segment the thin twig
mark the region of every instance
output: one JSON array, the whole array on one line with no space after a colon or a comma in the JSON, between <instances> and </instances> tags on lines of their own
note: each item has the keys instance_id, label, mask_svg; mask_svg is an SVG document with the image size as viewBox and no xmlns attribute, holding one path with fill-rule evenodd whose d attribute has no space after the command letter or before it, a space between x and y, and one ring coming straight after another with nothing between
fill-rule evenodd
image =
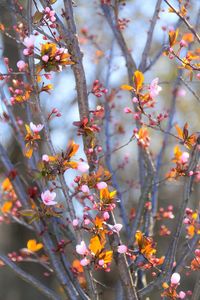
<instances>
[{"instance_id":1,"label":"thin twig","mask_svg":"<svg viewBox=\"0 0 200 300\"><path fill-rule=\"evenodd\" d=\"M164 0L165 2L176 14L185 24L188 28L194 35L197 39L200 44L200 37L192 25L188 22L186 18L185 18L170 4L168 0Z\"/></svg>"},{"instance_id":2,"label":"thin twig","mask_svg":"<svg viewBox=\"0 0 200 300\"><path fill-rule=\"evenodd\" d=\"M157 1L154 12L152 19L150 21L150 25L149 29L147 33L147 37L146 42L142 55L141 62L139 68L143 73L145 69L146 70L147 61L148 57L151 47L153 37L154 29L158 19L159 11L160 13L160 8L162 1L163 0L157 0Z\"/></svg>"},{"instance_id":3,"label":"thin twig","mask_svg":"<svg viewBox=\"0 0 200 300\"><path fill-rule=\"evenodd\" d=\"M61 298L52 290L43 284L38 280L34 277L23 270L9 259L8 257L2 254L0 254L0 260L8 267L20 278L24 281L30 284L34 287L45 296L49 299L56 300L60 300Z\"/></svg>"}]
</instances>

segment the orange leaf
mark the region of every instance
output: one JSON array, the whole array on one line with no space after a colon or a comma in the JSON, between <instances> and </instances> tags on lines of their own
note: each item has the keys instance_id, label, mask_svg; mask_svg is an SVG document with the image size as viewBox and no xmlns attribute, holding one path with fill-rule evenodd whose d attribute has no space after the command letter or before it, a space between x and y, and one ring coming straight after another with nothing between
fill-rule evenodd
<instances>
[{"instance_id":1,"label":"orange leaf","mask_svg":"<svg viewBox=\"0 0 200 300\"><path fill-rule=\"evenodd\" d=\"M98 256L101 251L103 250L105 243L104 241L102 244L98 236L93 236L95 237L92 237L90 241L89 248L92 253L94 256Z\"/></svg>"},{"instance_id":2,"label":"orange leaf","mask_svg":"<svg viewBox=\"0 0 200 300\"><path fill-rule=\"evenodd\" d=\"M124 90L130 91L133 90L133 87L132 87L128 85L121 85L121 89Z\"/></svg>"},{"instance_id":3,"label":"orange leaf","mask_svg":"<svg viewBox=\"0 0 200 300\"><path fill-rule=\"evenodd\" d=\"M75 141L70 141L68 144L66 152L66 156L69 158L70 158L75 155L79 148L79 145L74 142Z\"/></svg>"},{"instance_id":4,"label":"orange leaf","mask_svg":"<svg viewBox=\"0 0 200 300\"><path fill-rule=\"evenodd\" d=\"M10 180L11 179L7 178L2 182L2 189L5 191L10 191L8 190L12 189L12 185Z\"/></svg>"},{"instance_id":5,"label":"orange leaf","mask_svg":"<svg viewBox=\"0 0 200 300\"><path fill-rule=\"evenodd\" d=\"M179 32L179 29L175 30L177 31L173 30L169 31L169 39L170 47L173 47L175 44L176 43Z\"/></svg>"},{"instance_id":6,"label":"orange leaf","mask_svg":"<svg viewBox=\"0 0 200 300\"><path fill-rule=\"evenodd\" d=\"M32 239L34 240L29 240L27 243L27 249L32 252L36 252L43 248L43 244L41 243L37 243L36 240Z\"/></svg>"},{"instance_id":7,"label":"orange leaf","mask_svg":"<svg viewBox=\"0 0 200 300\"><path fill-rule=\"evenodd\" d=\"M144 76L143 73L138 70L134 72L134 79L133 77L134 81L137 94L141 89L143 85L144 80Z\"/></svg>"},{"instance_id":8,"label":"orange leaf","mask_svg":"<svg viewBox=\"0 0 200 300\"><path fill-rule=\"evenodd\" d=\"M32 156L33 152L33 148L31 146L30 148L28 144L28 147L26 143L26 149L24 151L24 155L28 158L30 159Z\"/></svg>"},{"instance_id":9,"label":"orange leaf","mask_svg":"<svg viewBox=\"0 0 200 300\"><path fill-rule=\"evenodd\" d=\"M79 260L77 259L75 259L72 263L72 267L75 269L77 269L75 270L79 273L83 273L84 271L83 266L81 265Z\"/></svg>"},{"instance_id":10,"label":"orange leaf","mask_svg":"<svg viewBox=\"0 0 200 300\"><path fill-rule=\"evenodd\" d=\"M3 205L1 209L2 213L5 213L3 214L10 212L11 209L13 204L12 201L6 201Z\"/></svg>"},{"instance_id":11,"label":"orange leaf","mask_svg":"<svg viewBox=\"0 0 200 300\"><path fill-rule=\"evenodd\" d=\"M194 35L191 33L185 33L182 38L183 40L189 43L193 42L194 40Z\"/></svg>"},{"instance_id":12,"label":"orange leaf","mask_svg":"<svg viewBox=\"0 0 200 300\"><path fill-rule=\"evenodd\" d=\"M104 261L104 264L110 263L112 260L113 255L113 251L109 250L111 251L106 251L101 253L98 258L101 259L105 260Z\"/></svg>"},{"instance_id":13,"label":"orange leaf","mask_svg":"<svg viewBox=\"0 0 200 300\"><path fill-rule=\"evenodd\" d=\"M176 124L175 123L175 127L179 138L182 139L183 139L183 130Z\"/></svg>"}]
</instances>

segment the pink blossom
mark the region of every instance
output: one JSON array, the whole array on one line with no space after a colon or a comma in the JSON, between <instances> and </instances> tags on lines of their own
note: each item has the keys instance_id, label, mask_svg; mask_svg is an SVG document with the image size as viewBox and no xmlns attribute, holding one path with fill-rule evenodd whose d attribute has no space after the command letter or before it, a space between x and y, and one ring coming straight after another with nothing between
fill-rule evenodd
<instances>
[{"instance_id":1,"label":"pink blossom","mask_svg":"<svg viewBox=\"0 0 200 300\"><path fill-rule=\"evenodd\" d=\"M179 292L179 297L180 299L184 299L186 295L186 293L182 291Z\"/></svg>"},{"instance_id":2,"label":"pink blossom","mask_svg":"<svg viewBox=\"0 0 200 300\"><path fill-rule=\"evenodd\" d=\"M75 227L77 227L79 223L79 220L78 219L74 219L72 222L72 225Z\"/></svg>"},{"instance_id":3,"label":"pink blossom","mask_svg":"<svg viewBox=\"0 0 200 300\"><path fill-rule=\"evenodd\" d=\"M44 11L46 12L44 13L48 13L46 14L50 13L51 9L48 7L46 7Z\"/></svg>"},{"instance_id":4,"label":"pink blossom","mask_svg":"<svg viewBox=\"0 0 200 300\"><path fill-rule=\"evenodd\" d=\"M171 284L177 285L180 281L180 274L178 273L173 273L171 277Z\"/></svg>"},{"instance_id":5,"label":"pink blossom","mask_svg":"<svg viewBox=\"0 0 200 300\"><path fill-rule=\"evenodd\" d=\"M105 221L109 219L110 217L108 212L106 210L103 214L103 217Z\"/></svg>"},{"instance_id":6,"label":"pink blossom","mask_svg":"<svg viewBox=\"0 0 200 300\"><path fill-rule=\"evenodd\" d=\"M81 162L78 162L77 170L78 170L83 173L88 171L89 167L89 165L85 162L79 161Z\"/></svg>"},{"instance_id":7,"label":"pink blossom","mask_svg":"<svg viewBox=\"0 0 200 300\"><path fill-rule=\"evenodd\" d=\"M104 265L104 260L102 259L101 258L98 262L99 265L102 266Z\"/></svg>"},{"instance_id":8,"label":"pink blossom","mask_svg":"<svg viewBox=\"0 0 200 300\"><path fill-rule=\"evenodd\" d=\"M81 265L83 266L87 266L90 262L90 260L86 258L83 258L80 262Z\"/></svg>"},{"instance_id":9,"label":"pink blossom","mask_svg":"<svg viewBox=\"0 0 200 300\"><path fill-rule=\"evenodd\" d=\"M28 36L24 39L23 44L28 48L33 48L34 46L35 40L35 36L33 35L29 35L31 36Z\"/></svg>"},{"instance_id":10,"label":"pink blossom","mask_svg":"<svg viewBox=\"0 0 200 300\"><path fill-rule=\"evenodd\" d=\"M98 184L97 182L97 187L99 190L107 188L107 183L105 182L99 182Z\"/></svg>"},{"instance_id":11,"label":"pink blossom","mask_svg":"<svg viewBox=\"0 0 200 300\"><path fill-rule=\"evenodd\" d=\"M26 64L23 60L19 60L17 63L17 66L20 72L25 70L26 66Z\"/></svg>"},{"instance_id":12,"label":"pink blossom","mask_svg":"<svg viewBox=\"0 0 200 300\"><path fill-rule=\"evenodd\" d=\"M197 79L200 79L200 73L196 73L198 74L196 75Z\"/></svg>"},{"instance_id":13,"label":"pink blossom","mask_svg":"<svg viewBox=\"0 0 200 300\"><path fill-rule=\"evenodd\" d=\"M91 223L90 219L86 218L84 221L84 223L85 225L89 225Z\"/></svg>"},{"instance_id":14,"label":"pink blossom","mask_svg":"<svg viewBox=\"0 0 200 300\"><path fill-rule=\"evenodd\" d=\"M23 53L26 57L27 56L29 55L29 49L25 48L23 51Z\"/></svg>"},{"instance_id":15,"label":"pink blossom","mask_svg":"<svg viewBox=\"0 0 200 300\"><path fill-rule=\"evenodd\" d=\"M122 254L127 252L128 249L126 245L122 245L118 246L118 251L117 249L118 253Z\"/></svg>"},{"instance_id":16,"label":"pink blossom","mask_svg":"<svg viewBox=\"0 0 200 300\"><path fill-rule=\"evenodd\" d=\"M180 42L180 47L187 47L188 45L188 43L184 40L182 39Z\"/></svg>"},{"instance_id":17,"label":"pink blossom","mask_svg":"<svg viewBox=\"0 0 200 300\"><path fill-rule=\"evenodd\" d=\"M180 97L184 97L186 94L186 90L182 88L179 88L176 93L176 96Z\"/></svg>"},{"instance_id":18,"label":"pink blossom","mask_svg":"<svg viewBox=\"0 0 200 300\"><path fill-rule=\"evenodd\" d=\"M30 126L31 130L35 133L37 133L41 131L43 129L44 125L40 124L36 125L32 122L30 122Z\"/></svg>"},{"instance_id":19,"label":"pink blossom","mask_svg":"<svg viewBox=\"0 0 200 300\"><path fill-rule=\"evenodd\" d=\"M42 161L49 162L49 156L47 154L43 154L45 155L42 155Z\"/></svg>"},{"instance_id":20,"label":"pink blossom","mask_svg":"<svg viewBox=\"0 0 200 300\"><path fill-rule=\"evenodd\" d=\"M49 80L53 79L52 78L52 74L44 74L45 78Z\"/></svg>"},{"instance_id":21,"label":"pink blossom","mask_svg":"<svg viewBox=\"0 0 200 300\"><path fill-rule=\"evenodd\" d=\"M48 190L44 191L46 192L42 192L41 197L44 204L48 206L50 205L54 205L58 203L55 201L54 200L56 196L56 193L55 192L51 192Z\"/></svg>"},{"instance_id":22,"label":"pink blossom","mask_svg":"<svg viewBox=\"0 0 200 300\"><path fill-rule=\"evenodd\" d=\"M125 107L124 109L124 113L132 113L132 111L129 107Z\"/></svg>"},{"instance_id":23,"label":"pink blossom","mask_svg":"<svg viewBox=\"0 0 200 300\"><path fill-rule=\"evenodd\" d=\"M183 163L187 163L189 158L189 153L187 152L183 152L180 158L180 161Z\"/></svg>"},{"instance_id":24,"label":"pink blossom","mask_svg":"<svg viewBox=\"0 0 200 300\"><path fill-rule=\"evenodd\" d=\"M88 186L86 185L82 185L81 187L81 191L84 193L89 193L90 191Z\"/></svg>"},{"instance_id":25,"label":"pink blossom","mask_svg":"<svg viewBox=\"0 0 200 300\"><path fill-rule=\"evenodd\" d=\"M122 229L123 225L119 223L114 224L116 225L109 225L108 223L108 226L113 232L118 233L120 233L118 232Z\"/></svg>"},{"instance_id":26,"label":"pink blossom","mask_svg":"<svg viewBox=\"0 0 200 300\"><path fill-rule=\"evenodd\" d=\"M81 255L85 255L89 252L88 251L87 247L84 241L81 241L81 243L77 245L76 246L76 252Z\"/></svg>"},{"instance_id":27,"label":"pink blossom","mask_svg":"<svg viewBox=\"0 0 200 300\"><path fill-rule=\"evenodd\" d=\"M132 100L133 103L138 103L139 102L137 98L135 96Z\"/></svg>"},{"instance_id":28,"label":"pink blossom","mask_svg":"<svg viewBox=\"0 0 200 300\"><path fill-rule=\"evenodd\" d=\"M154 78L156 79L153 79L149 87L150 92L150 96L153 98L157 96L160 92L162 89L163 88L158 85L159 78Z\"/></svg>"},{"instance_id":29,"label":"pink blossom","mask_svg":"<svg viewBox=\"0 0 200 300\"><path fill-rule=\"evenodd\" d=\"M44 55L43 54L42 59L44 62L48 62L49 58L49 56L48 55Z\"/></svg>"}]
</instances>

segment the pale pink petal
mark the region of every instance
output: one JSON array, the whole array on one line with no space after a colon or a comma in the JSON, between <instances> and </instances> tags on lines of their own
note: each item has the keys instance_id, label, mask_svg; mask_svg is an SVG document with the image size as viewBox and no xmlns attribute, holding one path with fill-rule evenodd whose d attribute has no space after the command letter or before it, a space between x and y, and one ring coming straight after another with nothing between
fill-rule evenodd
<instances>
[{"instance_id":1,"label":"pale pink petal","mask_svg":"<svg viewBox=\"0 0 200 300\"><path fill-rule=\"evenodd\" d=\"M128 249L126 245L121 245L119 246L118 247L118 253L122 254L127 252Z\"/></svg>"},{"instance_id":2,"label":"pale pink petal","mask_svg":"<svg viewBox=\"0 0 200 300\"><path fill-rule=\"evenodd\" d=\"M45 155L42 155L42 161L49 162L49 156L47 154L43 154Z\"/></svg>"},{"instance_id":3,"label":"pale pink petal","mask_svg":"<svg viewBox=\"0 0 200 300\"><path fill-rule=\"evenodd\" d=\"M97 187L99 190L107 188L107 183L105 182L99 182L98 184L97 182Z\"/></svg>"},{"instance_id":4,"label":"pale pink petal","mask_svg":"<svg viewBox=\"0 0 200 300\"><path fill-rule=\"evenodd\" d=\"M31 48L34 47L35 40L35 36L33 35L29 35L31 36L27 36L24 40L23 43L27 48Z\"/></svg>"},{"instance_id":5,"label":"pale pink petal","mask_svg":"<svg viewBox=\"0 0 200 300\"><path fill-rule=\"evenodd\" d=\"M180 281L180 274L178 273L173 273L171 277L171 284L174 284L175 285L179 283Z\"/></svg>"},{"instance_id":6,"label":"pale pink petal","mask_svg":"<svg viewBox=\"0 0 200 300\"><path fill-rule=\"evenodd\" d=\"M106 211L103 213L103 217L105 221L109 219L110 217L109 213Z\"/></svg>"},{"instance_id":7,"label":"pale pink petal","mask_svg":"<svg viewBox=\"0 0 200 300\"><path fill-rule=\"evenodd\" d=\"M180 299L184 299L186 297L186 293L182 291L179 292L179 297Z\"/></svg>"},{"instance_id":8,"label":"pale pink petal","mask_svg":"<svg viewBox=\"0 0 200 300\"><path fill-rule=\"evenodd\" d=\"M26 63L22 60L20 60L17 62L17 66L19 70L19 71L23 71L26 67Z\"/></svg>"},{"instance_id":9,"label":"pale pink petal","mask_svg":"<svg viewBox=\"0 0 200 300\"><path fill-rule=\"evenodd\" d=\"M77 245L76 246L76 252L81 255L86 255L88 252L86 245L84 241L81 241L81 243Z\"/></svg>"},{"instance_id":10,"label":"pale pink petal","mask_svg":"<svg viewBox=\"0 0 200 300\"><path fill-rule=\"evenodd\" d=\"M87 266L90 262L90 260L86 258L83 258L80 262L81 265L83 266Z\"/></svg>"},{"instance_id":11,"label":"pale pink petal","mask_svg":"<svg viewBox=\"0 0 200 300\"><path fill-rule=\"evenodd\" d=\"M72 222L72 225L75 227L77 227L79 223L79 220L78 219L74 219Z\"/></svg>"},{"instance_id":12,"label":"pale pink petal","mask_svg":"<svg viewBox=\"0 0 200 300\"><path fill-rule=\"evenodd\" d=\"M101 266L105 265L104 264L104 260L102 259L98 261L98 264Z\"/></svg>"},{"instance_id":13,"label":"pale pink petal","mask_svg":"<svg viewBox=\"0 0 200 300\"><path fill-rule=\"evenodd\" d=\"M86 185L82 185L81 187L81 191L84 193L89 193L90 191L88 186Z\"/></svg>"},{"instance_id":14,"label":"pale pink petal","mask_svg":"<svg viewBox=\"0 0 200 300\"><path fill-rule=\"evenodd\" d=\"M83 161L79 162L78 163L77 169L79 170L79 171L83 173L88 171L89 167L89 165L85 162L81 162Z\"/></svg>"}]
</instances>

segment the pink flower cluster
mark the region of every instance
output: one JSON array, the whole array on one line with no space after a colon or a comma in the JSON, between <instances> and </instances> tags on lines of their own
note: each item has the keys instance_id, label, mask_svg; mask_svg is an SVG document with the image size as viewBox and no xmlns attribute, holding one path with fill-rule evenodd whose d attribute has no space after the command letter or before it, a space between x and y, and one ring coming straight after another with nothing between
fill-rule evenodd
<instances>
[{"instance_id":1,"label":"pink flower cluster","mask_svg":"<svg viewBox=\"0 0 200 300\"><path fill-rule=\"evenodd\" d=\"M26 56L32 55L34 50L35 38L35 36L33 35L29 35L31 36L27 36L24 40L23 43L26 48L23 50L23 54Z\"/></svg>"},{"instance_id":2,"label":"pink flower cluster","mask_svg":"<svg viewBox=\"0 0 200 300\"><path fill-rule=\"evenodd\" d=\"M54 201L55 197L56 199L56 194L55 192L51 192L48 190L44 191L46 192L42 192L41 197L42 200L45 205L49 206L57 204L57 201Z\"/></svg>"}]
</instances>

